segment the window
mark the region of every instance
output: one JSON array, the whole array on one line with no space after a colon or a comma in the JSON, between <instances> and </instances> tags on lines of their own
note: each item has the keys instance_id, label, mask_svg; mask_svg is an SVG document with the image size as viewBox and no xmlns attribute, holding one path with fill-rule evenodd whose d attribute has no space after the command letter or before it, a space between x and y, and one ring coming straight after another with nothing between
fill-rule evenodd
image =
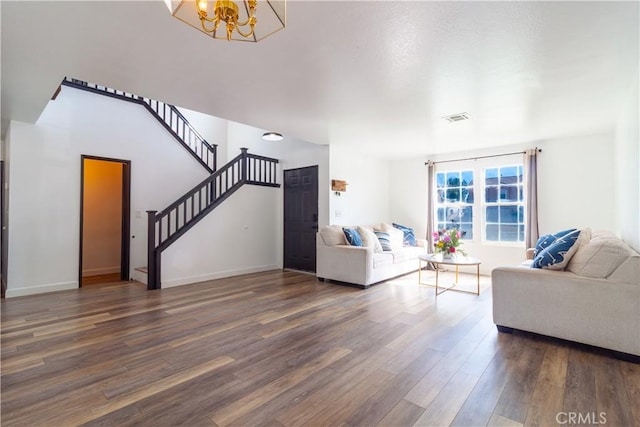
<instances>
[{"instance_id":1,"label":"window","mask_svg":"<svg viewBox=\"0 0 640 427\"><path fill-rule=\"evenodd\" d=\"M436 224L438 229L448 228L449 229L456 228L461 231L463 239L473 239L473 231L474 175L472 170L466 170L462 171L436 172L437 193L436 214Z\"/></svg>"},{"instance_id":2,"label":"window","mask_svg":"<svg viewBox=\"0 0 640 427\"><path fill-rule=\"evenodd\" d=\"M484 183L485 187L484 196L484 213L485 237L487 241L510 242L524 242L525 234L523 165L498 167L485 169Z\"/></svg>"}]
</instances>

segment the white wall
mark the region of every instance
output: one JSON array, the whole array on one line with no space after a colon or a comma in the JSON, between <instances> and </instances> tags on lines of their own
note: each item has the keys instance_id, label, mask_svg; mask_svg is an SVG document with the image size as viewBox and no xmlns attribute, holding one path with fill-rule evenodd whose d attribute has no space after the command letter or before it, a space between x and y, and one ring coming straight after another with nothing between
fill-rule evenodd
<instances>
[{"instance_id":1,"label":"white wall","mask_svg":"<svg viewBox=\"0 0 640 427\"><path fill-rule=\"evenodd\" d=\"M640 144L639 77L637 72L626 103L623 109L616 131L616 196L617 200L616 207L619 225L619 232L622 238L637 251L640 251Z\"/></svg>"},{"instance_id":2,"label":"white wall","mask_svg":"<svg viewBox=\"0 0 640 427\"><path fill-rule=\"evenodd\" d=\"M579 228L589 227L595 230L605 229L615 231L617 222L614 196L615 174L613 145L614 141L613 133L565 137L500 148L499 150L487 150L435 156L431 159L437 161L513 152L537 146L543 150L539 155L538 166L539 227L541 235L571 227ZM415 227L417 236L424 237L426 233L426 158L421 159L399 160L390 162L391 191L390 198L390 213L392 220ZM464 248L470 255L482 258L481 273L486 274L499 265L514 265L520 263L524 257L524 245L507 245L481 244L480 233L475 233L475 242L465 242ZM471 162L442 163L442 167L469 166ZM476 200L482 196L478 194Z\"/></svg>"},{"instance_id":3,"label":"white wall","mask_svg":"<svg viewBox=\"0 0 640 427\"><path fill-rule=\"evenodd\" d=\"M243 187L168 248L162 254L162 287L168 287L259 271L282 268L283 262L283 188L268 188L248 185ZM227 136L228 157L232 158L239 154L242 147L248 148L249 153L280 159L278 182L282 183L282 170L317 165L319 170L319 225L327 225L329 216L328 201L329 152L328 147L310 143L285 136L285 140L275 142L262 140L263 130L242 124L228 121Z\"/></svg>"},{"instance_id":4,"label":"white wall","mask_svg":"<svg viewBox=\"0 0 640 427\"><path fill-rule=\"evenodd\" d=\"M277 195L279 189L245 185L197 224L189 231L163 252L162 260L162 288L209 280L235 275L281 268L281 253L276 250L279 237L277 224L280 208Z\"/></svg>"},{"instance_id":5,"label":"white wall","mask_svg":"<svg viewBox=\"0 0 640 427\"><path fill-rule=\"evenodd\" d=\"M227 121L216 117L181 107L177 108L189 122L207 142L213 145L217 145L217 166L219 167L228 162L227 147Z\"/></svg>"},{"instance_id":6,"label":"white wall","mask_svg":"<svg viewBox=\"0 0 640 427\"><path fill-rule=\"evenodd\" d=\"M228 121L228 154L231 159L239 154L242 147L247 148L249 153L280 159L280 171L279 182L282 182L282 170L293 169L317 165L319 186L318 223L320 227L329 224L329 190L330 186L329 171L329 147L304 141L285 135L283 141L266 141L262 139L263 130L235 122ZM278 237L272 250L278 255L277 262L280 269L283 264L283 223L284 219L283 208L283 187L276 193L278 210L275 224L271 224L276 228Z\"/></svg>"},{"instance_id":7,"label":"white wall","mask_svg":"<svg viewBox=\"0 0 640 427\"><path fill-rule=\"evenodd\" d=\"M330 192L329 198L330 224L349 225L357 225L361 224L372 225L390 221L389 195L392 188L390 184L388 161L372 157L350 148L338 146L330 146L330 179L342 180L347 182L347 190L338 196ZM393 183L399 183L395 179Z\"/></svg>"},{"instance_id":8,"label":"white wall","mask_svg":"<svg viewBox=\"0 0 640 427\"><path fill-rule=\"evenodd\" d=\"M206 172L164 129L145 109L137 105L65 87L55 101L50 102L36 125L11 122L7 143L16 148L11 151L11 235L9 241L9 297L74 288L78 286L80 154L131 160L132 201L131 218L131 268L146 266L146 209L161 210L207 176ZM282 266L282 189L245 186L162 254L162 286L170 286ZM319 203L319 224L329 223L328 181L329 177L329 151L327 147L288 138L280 142L269 142L261 140L262 130L232 122L224 123L212 117L182 110L186 118L205 128L200 133L207 139L212 139L228 153L219 163L240 153L239 147L248 147L250 152L280 159L280 170L315 165L319 165L320 192Z\"/></svg>"},{"instance_id":9,"label":"white wall","mask_svg":"<svg viewBox=\"0 0 640 427\"><path fill-rule=\"evenodd\" d=\"M36 124L11 122L7 142L12 147L7 156L10 160L9 235L8 297L73 288L78 286L79 239L80 167L82 154L127 160L131 160L131 235L131 269L146 265L146 209L163 209L208 174L166 131L144 108L138 105L70 88L64 87L55 102L51 101Z\"/></svg>"}]
</instances>

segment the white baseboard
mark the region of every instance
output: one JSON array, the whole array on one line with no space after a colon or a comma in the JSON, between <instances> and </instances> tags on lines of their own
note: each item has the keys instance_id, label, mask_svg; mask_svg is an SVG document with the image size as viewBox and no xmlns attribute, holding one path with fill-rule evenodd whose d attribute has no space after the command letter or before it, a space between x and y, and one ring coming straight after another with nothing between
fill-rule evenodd
<instances>
[{"instance_id":1,"label":"white baseboard","mask_svg":"<svg viewBox=\"0 0 640 427\"><path fill-rule=\"evenodd\" d=\"M39 294L67 290L78 289L79 285L77 281L72 282L65 282L50 284L30 286L27 287L13 288L6 289L6 293L5 294L6 298L20 297L23 296Z\"/></svg>"},{"instance_id":2,"label":"white baseboard","mask_svg":"<svg viewBox=\"0 0 640 427\"><path fill-rule=\"evenodd\" d=\"M100 275L118 273L120 273L122 267L118 266L113 266L111 267L107 267L91 269L87 269L82 271L82 276L84 277Z\"/></svg>"},{"instance_id":3,"label":"white baseboard","mask_svg":"<svg viewBox=\"0 0 640 427\"><path fill-rule=\"evenodd\" d=\"M207 281L248 274L280 269L282 268L275 265L267 265L265 266L254 267L245 269L230 270L200 275L168 280L161 282L161 287L166 288L190 284Z\"/></svg>"}]
</instances>

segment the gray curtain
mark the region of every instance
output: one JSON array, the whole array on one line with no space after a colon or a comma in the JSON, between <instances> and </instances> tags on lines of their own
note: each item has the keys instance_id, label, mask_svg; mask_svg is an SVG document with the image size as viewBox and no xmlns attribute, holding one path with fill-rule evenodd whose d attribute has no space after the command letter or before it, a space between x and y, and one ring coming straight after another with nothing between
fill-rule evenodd
<instances>
[{"instance_id":1,"label":"gray curtain","mask_svg":"<svg viewBox=\"0 0 640 427\"><path fill-rule=\"evenodd\" d=\"M539 237L538 220L537 178L537 159L538 149L537 148L524 151L524 168L526 191L526 213L525 238L526 248L530 248L534 247Z\"/></svg>"},{"instance_id":2,"label":"gray curtain","mask_svg":"<svg viewBox=\"0 0 640 427\"><path fill-rule=\"evenodd\" d=\"M435 184L435 163L429 160L427 163L428 168L427 175L427 225L426 238L429 246L428 253L433 253L433 248L434 242L433 233L435 229L434 207L434 203L436 191Z\"/></svg>"}]
</instances>

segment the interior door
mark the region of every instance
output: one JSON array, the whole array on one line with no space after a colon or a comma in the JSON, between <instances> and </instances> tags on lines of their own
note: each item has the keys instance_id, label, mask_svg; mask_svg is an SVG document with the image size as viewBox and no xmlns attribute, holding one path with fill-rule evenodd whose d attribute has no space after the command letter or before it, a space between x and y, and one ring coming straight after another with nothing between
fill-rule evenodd
<instances>
[{"instance_id":1,"label":"interior door","mask_svg":"<svg viewBox=\"0 0 640 427\"><path fill-rule=\"evenodd\" d=\"M312 166L284 171L284 268L312 272L316 272L316 233L318 229L318 166Z\"/></svg>"},{"instance_id":2,"label":"interior door","mask_svg":"<svg viewBox=\"0 0 640 427\"><path fill-rule=\"evenodd\" d=\"M103 283L120 280L124 281L129 280L130 238L130 161L82 155L81 175L80 249L79 258L79 282L81 287L85 283Z\"/></svg>"}]
</instances>

